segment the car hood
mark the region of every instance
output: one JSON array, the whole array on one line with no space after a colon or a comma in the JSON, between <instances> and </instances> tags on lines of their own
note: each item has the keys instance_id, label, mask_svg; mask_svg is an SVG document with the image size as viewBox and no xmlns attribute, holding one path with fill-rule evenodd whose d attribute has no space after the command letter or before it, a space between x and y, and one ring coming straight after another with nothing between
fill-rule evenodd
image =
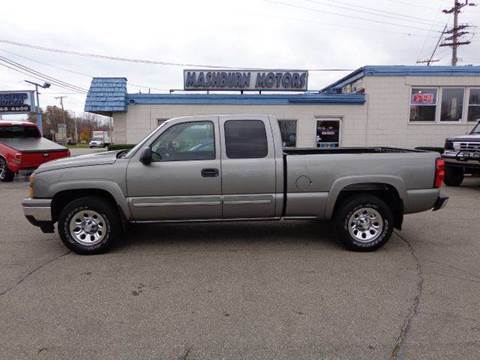
<instances>
[{"instance_id":1,"label":"car hood","mask_svg":"<svg viewBox=\"0 0 480 360\"><path fill-rule=\"evenodd\" d=\"M103 165L107 165L115 163L118 154L121 150L117 151L112 151L83 155L60 159L48 162L41 165L34 173L39 173L47 171L63 169L68 168L88 166Z\"/></svg>"},{"instance_id":2,"label":"car hood","mask_svg":"<svg viewBox=\"0 0 480 360\"><path fill-rule=\"evenodd\" d=\"M458 136L450 137L446 140L450 141L454 141L471 142L480 142L480 134L474 134L470 135L462 135Z\"/></svg>"}]
</instances>

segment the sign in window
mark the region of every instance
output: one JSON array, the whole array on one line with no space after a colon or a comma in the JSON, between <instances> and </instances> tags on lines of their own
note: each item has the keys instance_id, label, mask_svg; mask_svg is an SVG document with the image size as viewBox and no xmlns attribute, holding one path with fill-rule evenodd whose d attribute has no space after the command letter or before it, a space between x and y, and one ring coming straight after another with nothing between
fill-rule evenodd
<instances>
[{"instance_id":1,"label":"sign in window","mask_svg":"<svg viewBox=\"0 0 480 360\"><path fill-rule=\"evenodd\" d=\"M429 121L434 122L435 120L437 99L437 89L431 88L413 88L411 93L410 110L410 121Z\"/></svg>"}]
</instances>

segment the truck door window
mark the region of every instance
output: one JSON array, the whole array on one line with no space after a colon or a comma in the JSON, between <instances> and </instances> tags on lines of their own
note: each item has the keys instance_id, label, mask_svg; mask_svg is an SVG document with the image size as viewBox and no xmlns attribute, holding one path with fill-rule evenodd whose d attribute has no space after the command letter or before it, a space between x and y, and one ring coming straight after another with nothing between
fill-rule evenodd
<instances>
[{"instance_id":1,"label":"truck door window","mask_svg":"<svg viewBox=\"0 0 480 360\"><path fill-rule=\"evenodd\" d=\"M268 144L264 122L257 120L230 120L224 123L225 134L226 154L228 158L233 159L258 158L265 158L268 154Z\"/></svg>"},{"instance_id":2,"label":"truck door window","mask_svg":"<svg viewBox=\"0 0 480 360\"><path fill-rule=\"evenodd\" d=\"M172 126L165 131L160 136L151 146L153 154L153 162L170 161L206 160L211 160L215 159L214 130L214 124L210 121L181 123Z\"/></svg>"}]
</instances>

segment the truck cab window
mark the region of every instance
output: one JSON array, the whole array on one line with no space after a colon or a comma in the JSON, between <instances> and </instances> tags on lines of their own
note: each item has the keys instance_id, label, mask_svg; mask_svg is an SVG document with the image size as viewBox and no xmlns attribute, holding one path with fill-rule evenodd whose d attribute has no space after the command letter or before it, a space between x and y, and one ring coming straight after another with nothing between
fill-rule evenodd
<instances>
[{"instance_id":1,"label":"truck cab window","mask_svg":"<svg viewBox=\"0 0 480 360\"><path fill-rule=\"evenodd\" d=\"M196 122L181 123L168 128L151 146L153 154L153 162L166 161L210 160L215 159L214 130L213 122L208 121Z\"/></svg>"},{"instance_id":2,"label":"truck cab window","mask_svg":"<svg viewBox=\"0 0 480 360\"><path fill-rule=\"evenodd\" d=\"M229 120L224 124L226 151L227 157L231 159L240 159L263 158L268 155L268 145L265 127L264 123L259 120Z\"/></svg>"},{"instance_id":3,"label":"truck cab window","mask_svg":"<svg viewBox=\"0 0 480 360\"><path fill-rule=\"evenodd\" d=\"M35 126L30 126L15 125L11 126L0 126L0 138L39 138L40 134L38 130Z\"/></svg>"}]
</instances>

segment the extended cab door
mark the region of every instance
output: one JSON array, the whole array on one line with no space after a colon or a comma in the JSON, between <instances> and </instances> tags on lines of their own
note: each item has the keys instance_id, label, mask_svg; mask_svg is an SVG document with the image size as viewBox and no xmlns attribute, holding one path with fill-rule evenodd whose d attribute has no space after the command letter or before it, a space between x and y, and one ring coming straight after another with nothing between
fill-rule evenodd
<instances>
[{"instance_id":1,"label":"extended cab door","mask_svg":"<svg viewBox=\"0 0 480 360\"><path fill-rule=\"evenodd\" d=\"M130 207L135 220L143 221L154 220L218 219L222 218L221 190L220 143L219 138L218 117L212 116L199 116L198 118L180 119L166 123L160 132L153 137L148 143L153 153L153 161L148 166L139 161L141 150L130 160L127 171L127 187Z\"/></svg>"},{"instance_id":2,"label":"extended cab door","mask_svg":"<svg viewBox=\"0 0 480 360\"><path fill-rule=\"evenodd\" d=\"M275 150L268 116L239 116L221 116L219 121L221 135L222 151L221 161L222 173L223 218L269 218L275 216L276 172Z\"/></svg>"}]
</instances>

